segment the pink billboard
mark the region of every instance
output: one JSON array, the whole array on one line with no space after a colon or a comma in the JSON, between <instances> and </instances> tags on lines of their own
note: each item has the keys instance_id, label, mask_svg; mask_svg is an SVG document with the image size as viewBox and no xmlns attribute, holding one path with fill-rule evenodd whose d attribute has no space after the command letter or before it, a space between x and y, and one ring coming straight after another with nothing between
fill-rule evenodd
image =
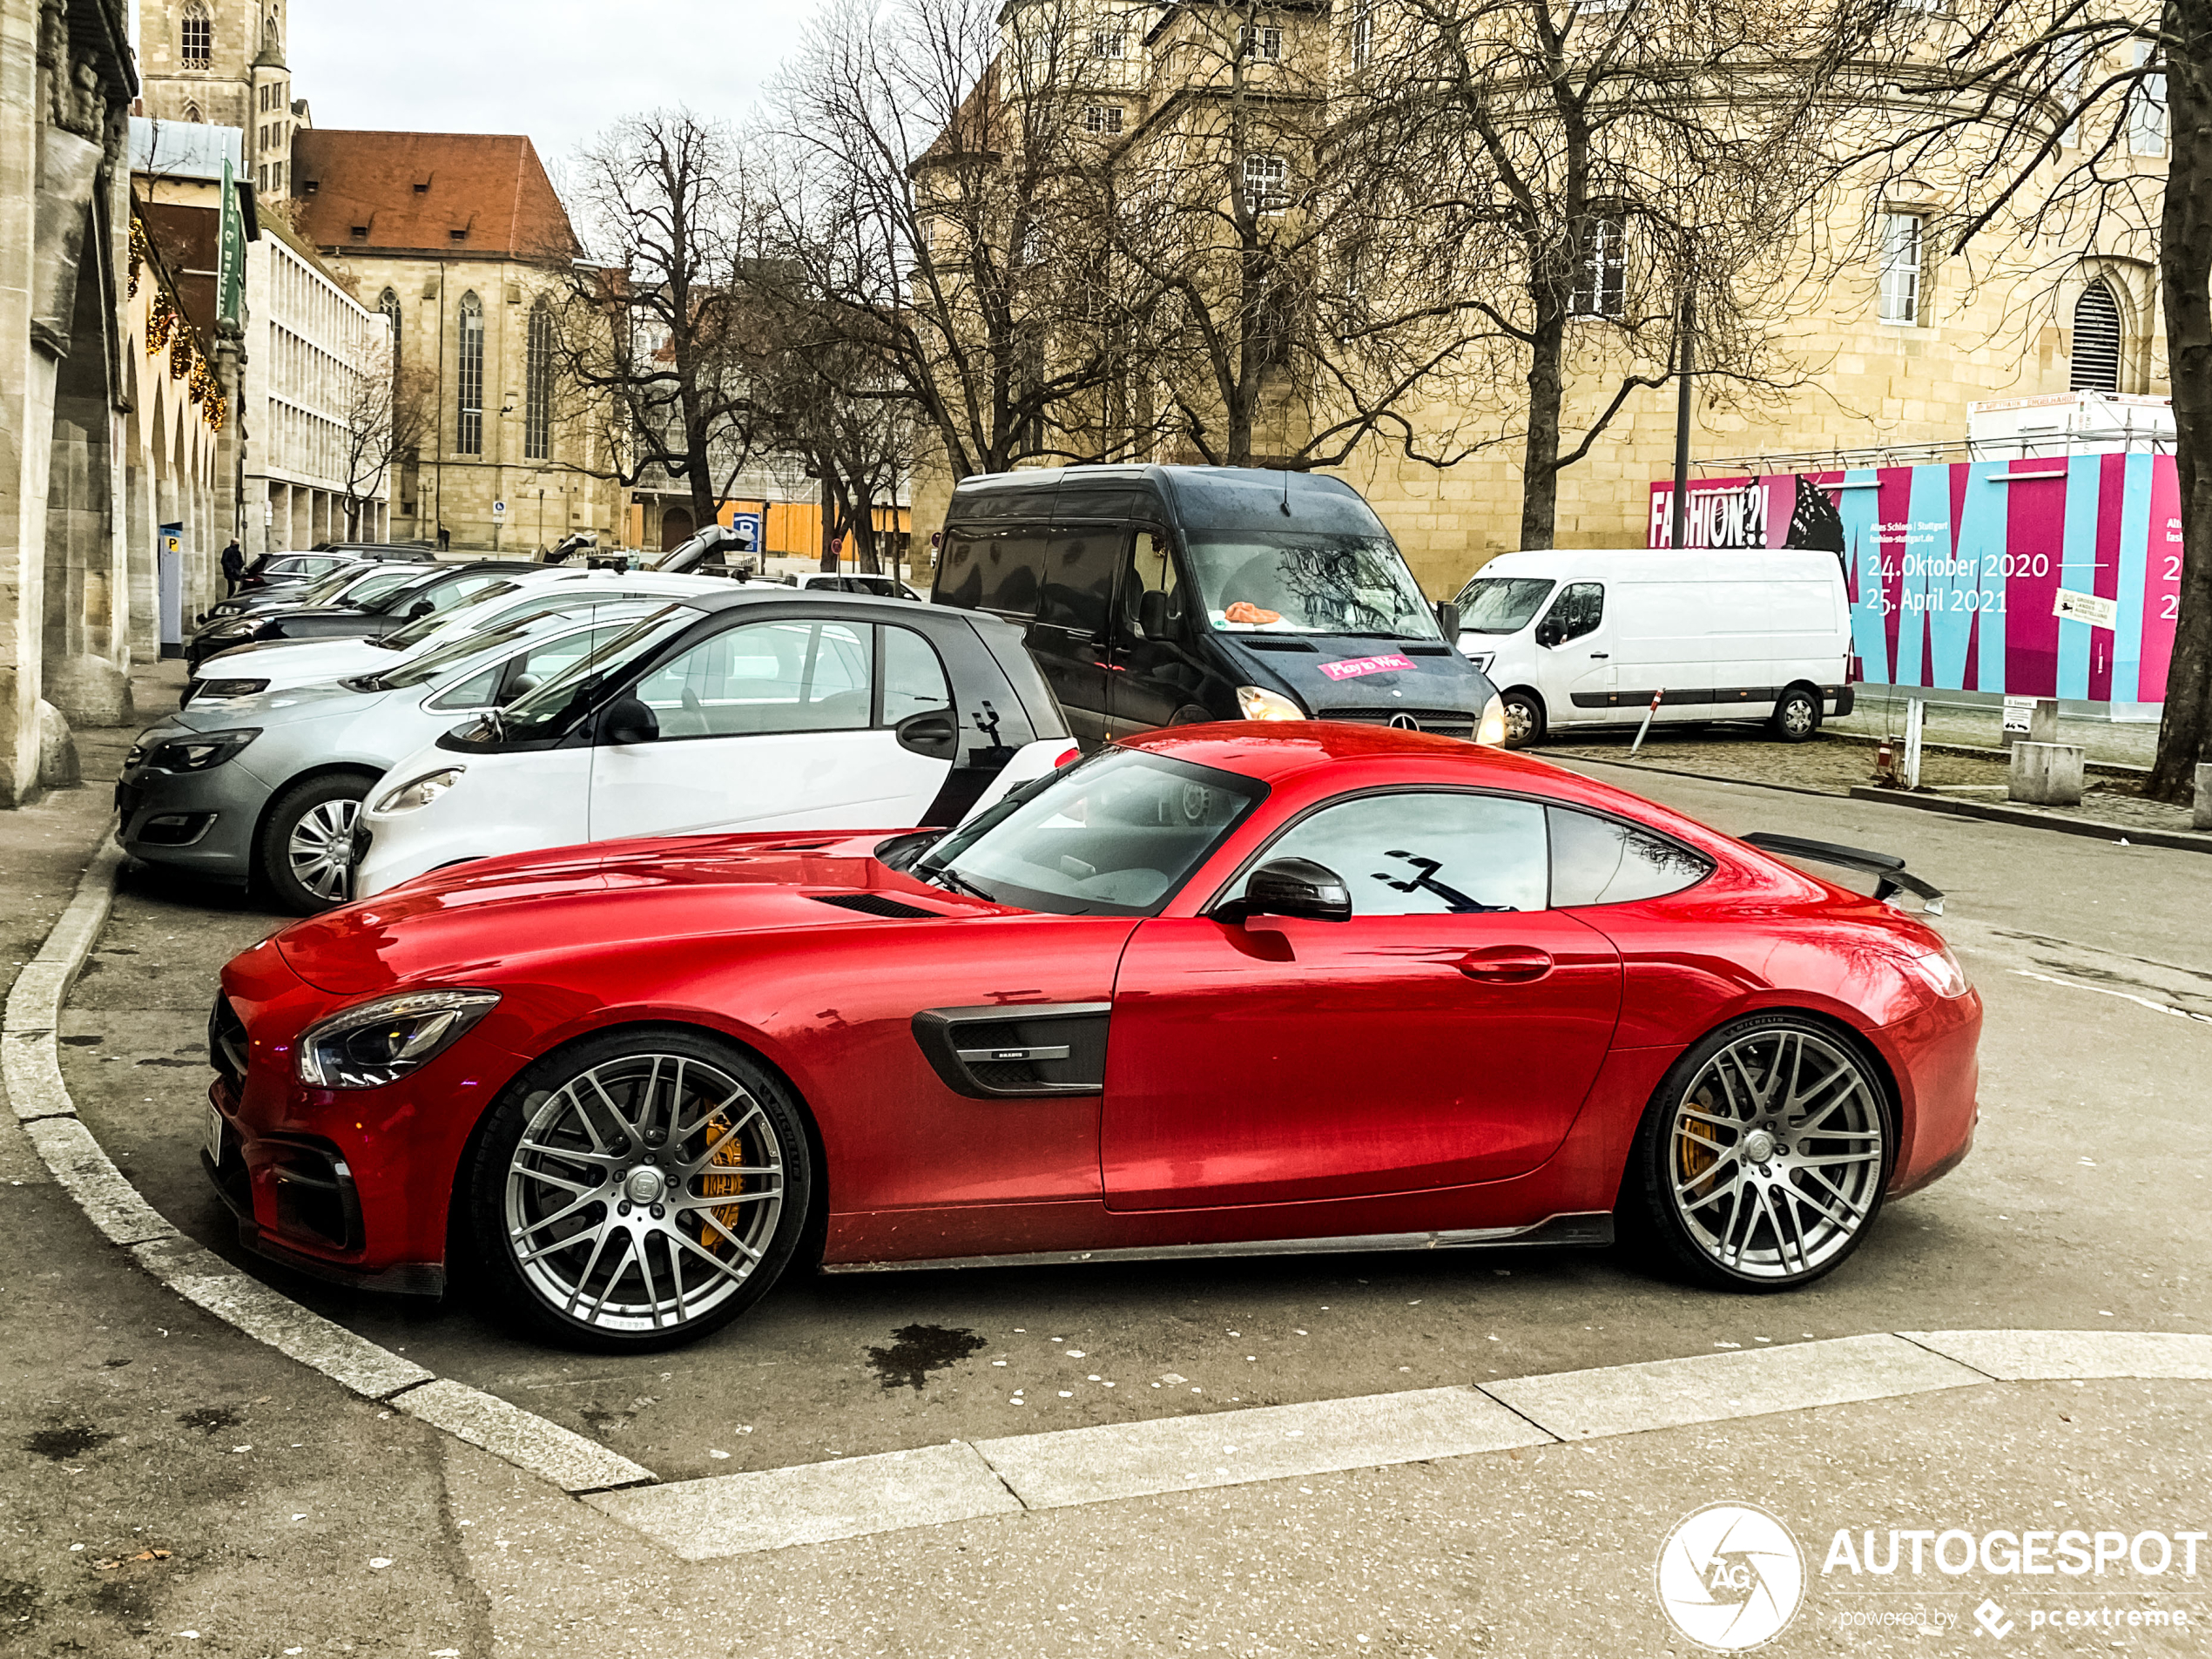
<instances>
[{"instance_id":1,"label":"pink billboard","mask_svg":"<svg viewBox=\"0 0 2212 1659\"><path fill-rule=\"evenodd\" d=\"M2179 604L2182 544L2175 462L2170 455L2107 454L1699 480L1690 485L1686 542L1690 548L1805 548L1835 552L1844 572L1861 678L1867 683L2120 703L2161 701ZM1652 483L1647 545L1670 544L1671 482Z\"/></svg>"}]
</instances>

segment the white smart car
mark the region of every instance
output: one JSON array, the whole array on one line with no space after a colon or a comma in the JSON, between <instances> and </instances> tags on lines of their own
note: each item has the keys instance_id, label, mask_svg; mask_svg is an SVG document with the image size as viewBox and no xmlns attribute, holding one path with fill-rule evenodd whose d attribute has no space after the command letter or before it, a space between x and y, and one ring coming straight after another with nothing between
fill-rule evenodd
<instances>
[{"instance_id":1,"label":"white smart car","mask_svg":"<svg viewBox=\"0 0 2212 1659\"><path fill-rule=\"evenodd\" d=\"M728 583L710 577L550 569L518 571L492 582L448 610L411 619L375 637L345 637L260 644L234 648L209 658L195 667L184 701L189 706L383 672L425 651L435 650L464 636L604 598L611 603L727 590Z\"/></svg>"},{"instance_id":2,"label":"white smart car","mask_svg":"<svg viewBox=\"0 0 2212 1659\"><path fill-rule=\"evenodd\" d=\"M1033 778L1075 752L1061 709L1010 624L993 616L853 595L715 583L711 593L685 598L649 617L505 708L455 729L395 765L371 792L355 832L352 894L363 899L435 868L502 853L637 836L726 831L902 828L954 824L1011 779Z\"/></svg>"}]
</instances>

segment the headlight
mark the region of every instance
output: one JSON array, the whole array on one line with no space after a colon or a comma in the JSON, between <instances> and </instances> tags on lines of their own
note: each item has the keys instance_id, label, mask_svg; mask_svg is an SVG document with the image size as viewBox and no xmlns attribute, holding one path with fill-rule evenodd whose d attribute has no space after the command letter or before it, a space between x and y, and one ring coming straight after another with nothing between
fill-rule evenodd
<instances>
[{"instance_id":1,"label":"headlight","mask_svg":"<svg viewBox=\"0 0 2212 1659\"><path fill-rule=\"evenodd\" d=\"M260 735L260 729L234 729L166 739L152 749L148 761L152 766L172 772L192 772L211 769L230 760Z\"/></svg>"},{"instance_id":2,"label":"headlight","mask_svg":"<svg viewBox=\"0 0 2212 1659\"><path fill-rule=\"evenodd\" d=\"M1934 951L1906 955L1904 959L1905 964L1940 997L1953 998L1965 995L1969 988L1969 982L1955 956L1947 947L1940 947Z\"/></svg>"},{"instance_id":3,"label":"headlight","mask_svg":"<svg viewBox=\"0 0 2212 1659\"><path fill-rule=\"evenodd\" d=\"M1486 705L1480 720L1475 739L1478 743L1493 746L1504 746L1507 736L1507 724L1501 697L1494 692Z\"/></svg>"},{"instance_id":4,"label":"headlight","mask_svg":"<svg viewBox=\"0 0 2212 1659\"><path fill-rule=\"evenodd\" d=\"M230 698L256 695L267 690L270 683L266 678L250 679L245 678L226 679L206 678L197 682L196 698Z\"/></svg>"},{"instance_id":5,"label":"headlight","mask_svg":"<svg viewBox=\"0 0 2212 1659\"><path fill-rule=\"evenodd\" d=\"M496 992L469 990L431 990L393 995L360 1004L310 1026L298 1039L297 1075L301 1082L326 1089L366 1089L381 1087L428 1063L491 1009L501 999Z\"/></svg>"},{"instance_id":6,"label":"headlight","mask_svg":"<svg viewBox=\"0 0 2212 1659\"><path fill-rule=\"evenodd\" d=\"M386 794L375 805L373 810L379 814L389 814L415 810L426 806L454 786L466 771L465 767L450 767L416 778Z\"/></svg>"},{"instance_id":7,"label":"headlight","mask_svg":"<svg viewBox=\"0 0 2212 1659\"><path fill-rule=\"evenodd\" d=\"M1252 686L1238 687L1237 695L1242 717L1249 720L1264 721L1301 721L1309 718L1307 712L1292 698L1271 691Z\"/></svg>"}]
</instances>

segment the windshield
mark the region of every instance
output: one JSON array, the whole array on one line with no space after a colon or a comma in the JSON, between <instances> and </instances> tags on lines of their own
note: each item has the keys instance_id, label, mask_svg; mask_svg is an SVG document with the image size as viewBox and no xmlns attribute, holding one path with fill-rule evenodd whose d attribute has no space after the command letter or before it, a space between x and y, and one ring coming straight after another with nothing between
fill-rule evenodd
<instances>
[{"instance_id":1,"label":"windshield","mask_svg":"<svg viewBox=\"0 0 2212 1659\"><path fill-rule=\"evenodd\" d=\"M1188 540L1190 558L1210 624L1216 631L1345 634L1422 640L1439 638L1434 614L1398 551L1387 539L1355 535L1240 530L1194 532Z\"/></svg>"},{"instance_id":2,"label":"windshield","mask_svg":"<svg viewBox=\"0 0 2212 1659\"><path fill-rule=\"evenodd\" d=\"M334 598L353 583L361 580L363 573L354 567L347 566L308 585L292 597L290 603L302 606L320 605Z\"/></svg>"},{"instance_id":3,"label":"windshield","mask_svg":"<svg viewBox=\"0 0 2212 1659\"><path fill-rule=\"evenodd\" d=\"M465 614L517 590L520 584L499 580L476 590L456 603L452 594L444 597L442 604L436 594L424 596L436 609L398 629L379 636L374 643L390 649L404 651L420 644L444 628L459 621L465 631L468 623L461 620Z\"/></svg>"},{"instance_id":4,"label":"windshield","mask_svg":"<svg viewBox=\"0 0 2212 1659\"><path fill-rule=\"evenodd\" d=\"M1550 579L1523 577L1476 578L1469 582L1456 601L1462 631L1503 636L1517 632L1534 617L1556 584Z\"/></svg>"},{"instance_id":5,"label":"windshield","mask_svg":"<svg viewBox=\"0 0 2212 1659\"><path fill-rule=\"evenodd\" d=\"M374 676L367 676L353 683L369 690L386 691L427 684L456 666L489 651L521 638L530 631L522 624L508 624L473 632L425 651L408 663Z\"/></svg>"},{"instance_id":6,"label":"windshield","mask_svg":"<svg viewBox=\"0 0 2212 1659\"><path fill-rule=\"evenodd\" d=\"M496 732L474 732L469 736L496 736L509 739L547 738L563 735L576 720L594 707L601 691L628 678L631 670L665 637L699 619L699 612L682 604L671 604L639 619L637 623L571 664L513 703L497 716Z\"/></svg>"},{"instance_id":7,"label":"windshield","mask_svg":"<svg viewBox=\"0 0 2212 1659\"><path fill-rule=\"evenodd\" d=\"M344 602L357 606L363 606L421 578L419 570L409 565L397 564L366 572L356 570L348 573L344 591Z\"/></svg>"},{"instance_id":8,"label":"windshield","mask_svg":"<svg viewBox=\"0 0 2212 1659\"><path fill-rule=\"evenodd\" d=\"M1014 907L1059 914L1145 915L1155 914L1265 795L1266 786L1253 779L1136 750L1113 749L1049 777L1035 792L1021 792L944 839L911 872L919 879Z\"/></svg>"}]
</instances>

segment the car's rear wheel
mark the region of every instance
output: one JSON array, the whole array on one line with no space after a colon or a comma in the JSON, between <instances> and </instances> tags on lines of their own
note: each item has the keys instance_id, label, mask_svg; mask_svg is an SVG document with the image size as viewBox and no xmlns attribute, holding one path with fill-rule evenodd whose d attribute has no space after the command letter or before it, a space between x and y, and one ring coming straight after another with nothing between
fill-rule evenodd
<instances>
[{"instance_id":1,"label":"car's rear wheel","mask_svg":"<svg viewBox=\"0 0 2212 1659\"><path fill-rule=\"evenodd\" d=\"M1785 688L1769 721L1774 735L1786 743L1800 743L1809 740L1817 732L1822 717L1818 698L1810 688L1799 685Z\"/></svg>"},{"instance_id":2,"label":"car's rear wheel","mask_svg":"<svg viewBox=\"0 0 2212 1659\"><path fill-rule=\"evenodd\" d=\"M488 1274L540 1330L562 1340L607 1349L640 1352L687 1341L725 1325L765 1294L795 1253L813 1185L811 1152L797 1107L782 1082L740 1050L695 1032L660 1028L612 1033L566 1049L529 1069L492 1109L471 1175L471 1214Z\"/></svg>"},{"instance_id":3,"label":"car's rear wheel","mask_svg":"<svg viewBox=\"0 0 2212 1659\"><path fill-rule=\"evenodd\" d=\"M311 914L346 900L352 858L351 838L365 797L375 780L365 773L334 773L307 780L284 792L270 809L261 828L258 856L262 874L278 901L297 914Z\"/></svg>"},{"instance_id":4,"label":"car's rear wheel","mask_svg":"<svg viewBox=\"0 0 2212 1659\"><path fill-rule=\"evenodd\" d=\"M1667 1251L1691 1277L1716 1286L1752 1291L1794 1288L1831 1272L1857 1248L1879 1212L1892 1156L1890 1121L1882 1084L1865 1058L1840 1035L1814 1019L1770 1013L1733 1022L1695 1045L1670 1071L1645 1116L1632 1156L1632 1172L1641 1182L1645 1220Z\"/></svg>"}]
</instances>

